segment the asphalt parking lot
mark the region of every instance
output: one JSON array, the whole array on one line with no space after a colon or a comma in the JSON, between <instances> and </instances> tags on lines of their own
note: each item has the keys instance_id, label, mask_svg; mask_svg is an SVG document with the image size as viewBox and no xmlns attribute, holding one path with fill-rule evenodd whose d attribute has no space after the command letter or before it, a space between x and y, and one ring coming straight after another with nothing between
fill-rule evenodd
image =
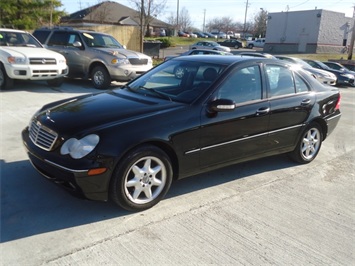
<instances>
[{"instance_id":1,"label":"asphalt parking lot","mask_svg":"<svg viewBox=\"0 0 355 266\"><path fill-rule=\"evenodd\" d=\"M0 260L1 265L206 265L355 265L355 126L355 88L340 88L342 95L341 109L342 117L335 131L324 143L316 160L307 165L296 165L283 155L236 165L175 182L166 198L150 210L138 213L129 213L110 203L93 202L76 198L41 177L30 164L21 141L21 131L28 123L33 113L41 106L49 102L85 93L98 92L88 81L69 80L59 88L50 88L43 82L17 82L14 90L0 92L1 117L0 122L1 203Z\"/></svg>"}]
</instances>

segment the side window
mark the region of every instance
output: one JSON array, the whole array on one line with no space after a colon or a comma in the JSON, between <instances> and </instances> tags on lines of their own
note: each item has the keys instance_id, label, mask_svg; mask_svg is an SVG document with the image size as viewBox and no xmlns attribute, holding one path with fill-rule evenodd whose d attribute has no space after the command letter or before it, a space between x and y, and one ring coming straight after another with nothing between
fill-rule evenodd
<instances>
[{"instance_id":1,"label":"side window","mask_svg":"<svg viewBox=\"0 0 355 266\"><path fill-rule=\"evenodd\" d=\"M296 93L307 92L309 91L309 87L308 86L302 78L296 74L295 77Z\"/></svg>"},{"instance_id":2,"label":"side window","mask_svg":"<svg viewBox=\"0 0 355 266\"><path fill-rule=\"evenodd\" d=\"M271 97L285 95L290 94L294 94L295 92L295 84L293 74L293 72L287 68L282 66L271 65L267 65L266 68L266 72L268 79L270 91L269 96Z\"/></svg>"},{"instance_id":3,"label":"side window","mask_svg":"<svg viewBox=\"0 0 355 266\"><path fill-rule=\"evenodd\" d=\"M78 34L76 33L70 33L69 36L68 42L68 46L73 46L73 43L77 41L81 42L80 41L80 38Z\"/></svg>"},{"instance_id":4,"label":"side window","mask_svg":"<svg viewBox=\"0 0 355 266\"><path fill-rule=\"evenodd\" d=\"M51 37L48 43L48 46L67 46L69 39L69 34L66 32L54 32Z\"/></svg>"},{"instance_id":5,"label":"side window","mask_svg":"<svg viewBox=\"0 0 355 266\"><path fill-rule=\"evenodd\" d=\"M219 88L218 98L223 99L221 98L229 99L233 100L236 104L261 99L262 92L261 83L261 79L260 70L258 66L252 66L244 68L238 70L229 75L229 76Z\"/></svg>"}]
</instances>

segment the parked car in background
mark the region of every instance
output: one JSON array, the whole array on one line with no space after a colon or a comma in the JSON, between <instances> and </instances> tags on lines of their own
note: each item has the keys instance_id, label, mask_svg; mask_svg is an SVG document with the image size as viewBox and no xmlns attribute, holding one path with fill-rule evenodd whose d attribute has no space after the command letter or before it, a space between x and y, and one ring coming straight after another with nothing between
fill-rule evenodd
<instances>
[{"instance_id":1,"label":"parked car in background","mask_svg":"<svg viewBox=\"0 0 355 266\"><path fill-rule=\"evenodd\" d=\"M252 41L248 41L247 43L247 47L251 49L253 49L255 47L261 48L264 47L265 42L265 38L260 38Z\"/></svg>"},{"instance_id":2,"label":"parked car in background","mask_svg":"<svg viewBox=\"0 0 355 266\"><path fill-rule=\"evenodd\" d=\"M337 79L336 85L345 86L354 86L355 78L355 76L351 74L345 73L341 71L333 69L329 67L320 61L316 60L304 59L304 61L311 65L313 67L319 69L325 70L330 72L336 75Z\"/></svg>"},{"instance_id":3,"label":"parked car in background","mask_svg":"<svg viewBox=\"0 0 355 266\"><path fill-rule=\"evenodd\" d=\"M204 34L209 38L217 39L217 36L207 32L203 32L203 34Z\"/></svg>"},{"instance_id":4,"label":"parked car in background","mask_svg":"<svg viewBox=\"0 0 355 266\"><path fill-rule=\"evenodd\" d=\"M108 88L112 81L129 81L141 74L152 68L152 58L146 55L135 51L128 50L113 37L111 35L87 30L80 30L64 27L56 27L52 28L43 28L35 30L33 34L40 42L50 49L63 54L66 58L69 69L68 77L91 79L94 87L98 89L104 89Z\"/></svg>"},{"instance_id":5,"label":"parked car in background","mask_svg":"<svg viewBox=\"0 0 355 266\"><path fill-rule=\"evenodd\" d=\"M178 31L178 36L181 37L190 37L190 35L182 31Z\"/></svg>"},{"instance_id":6,"label":"parked car in background","mask_svg":"<svg viewBox=\"0 0 355 266\"><path fill-rule=\"evenodd\" d=\"M230 37L225 33L223 32L213 31L212 30L211 34L217 36L217 38L227 39Z\"/></svg>"},{"instance_id":7,"label":"parked car in background","mask_svg":"<svg viewBox=\"0 0 355 266\"><path fill-rule=\"evenodd\" d=\"M336 75L328 71L327 71L320 69L314 68L309 64L303 60L299 58L280 55L276 55L276 58L282 60L289 62L297 66L302 68L307 71L315 77L320 82L324 84L335 86L336 84L337 79Z\"/></svg>"},{"instance_id":8,"label":"parked car in background","mask_svg":"<svg viewBox=\"0 0 355 266\"><path fill-rule=\"evenodd\" d=\"M83 95L47 104L35 113L22 133L22 141L33 166L49 180L89 199L105 201L110 199L119 206L130 211L140 211L150 208L164 198L174 180L246 161L284 153L297 162L303 164L312 162L317 156L325 139L332 133L341 117L339 89L322 85L301 69L294 70L280 60L231 56L197 55L174 58L164 62L121 88L95 94ZM181 68L185 71L179 77L170 70Z\"/></svg>"},{"instance_id":9,"label":"parked car in background","mask_svg":"<svg viewBox=\"0 0 355 266\"><path fill-rule=\"evenodd\" d=\"M189 50L185 52L180 54L179 56L194 55L233 55L232 53L228 52L221 51L217 50L213 50L199 49L192 49L194 50ZM176 57L178 56L171 55L164 57L164 61L169 60Z\"/></svg>"},{"instance_id":10,"label":"parked car in background","mask_svg":"<svg viewBox=\"0 0 355 266\"><path fill-rule=\"evenodd\" d=\"M45 80L51 86L59 86L62 84L64 76L68 75L68 67L64 56L56 52L54 52L45 48L29 33L24 31L4 28L0 28L0 89L11 89L14 84L14 80Z\"/></svg>"},{"instance_id":11,"label":"parked car in background","mask_svg":"<svg viewBox=\"0 0 355 266\"><path fill-rule=\"evenodd\" d=\"M190 46L190 50L197 49L202 49L217 50L221 51L230 52L231 51L229 47L222 46L218 43L213 41L198 41Z\"/></svg>"},{"instance_id":12,"label":"parked car in background","mask_svg":"<svg viewBox=\"0 0 355 266\"><path fill-rule=\"evenodd\" d=\"M184 32L189 35L190 38L197 38L198 37L197 34L195 34L191 32Z\"/></svg>"},{"instance_id":13,"label":"parked car in background","mask_svg":"<svg viewBox=\"0 0 355 266\"><path fill-rule=\"evenodd\" d=\"M341 64L336 62L327 61L322 63L324 63L324 64L333 69L341 71L341 72L350 74L355 75L355 71L353 71L349 69Z\"/></svg>"},{"instance_id":14,"label":"parked car in background","mask_svg":"<svg viewBox=\"0 0 355 266\"><path fill-rule=\"evenodd\" d=\"M221 42L216 42L223 46L228 47L239 49L239 48L243 48L243 43L240 41L236 39L231 39L233 38L229 39L228 39Z\"/></svg>"},{"instance_id":15,"label":"parked car in background","mask_svg":"<svg viewBox=\"0 0 355 266\"><path fill-rule=\"evenodd\" d=\"M209 36L201 32L192 32L197 35L198 38L208 38Z\"/></svg>"}]
</instances>

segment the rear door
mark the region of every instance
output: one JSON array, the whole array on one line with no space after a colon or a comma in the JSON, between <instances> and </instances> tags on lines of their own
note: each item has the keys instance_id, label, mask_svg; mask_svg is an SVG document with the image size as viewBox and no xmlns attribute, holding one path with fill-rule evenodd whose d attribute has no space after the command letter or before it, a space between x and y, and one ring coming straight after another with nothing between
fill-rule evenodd
<instances>
[{"instance_id":1,"label":"rear door","mask_svg":"<svg viewBox=\"0 0 355 266\"><path fill-rule=\"evenodd\" d=\"M58 30L53 33L48 41L48 48L57 52L61 53L66 58L70 76L77 77L77 76L82 77L85 75L85 67L87 64L87 56L85 51L84 44L80 37L79 33L75 32L67 31L62 31ZM74 47L74 42L78 41L82 43L82 47Z\"/></svg>"},{"instance_id":2,"label":"rear door","mask_svg":"<svg viewBox=\"0 0 355 266\"><path fill-rule=\"evenodd\" d=\"M304 128L304 124L308 118L315 101L315 94L310 89L306 81L299 75L286 67L278 65L268 64L265 67L267 79L268 91L268 96L270 104L270 120L268 128L271 147L273 149L286 149L296 144L299 135Z\"/></svg>"}]
</instances>

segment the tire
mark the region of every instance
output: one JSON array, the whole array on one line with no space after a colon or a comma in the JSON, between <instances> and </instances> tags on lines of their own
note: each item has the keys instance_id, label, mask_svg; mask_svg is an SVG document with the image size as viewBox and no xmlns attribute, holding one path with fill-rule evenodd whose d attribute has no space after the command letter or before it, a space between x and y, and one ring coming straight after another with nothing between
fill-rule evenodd
<instances>
[{"instance_id":1,"label":"tire","mask_svg":"<svg viewBox=\"0 0 355 266\"><path fill-rule=\"evenodd\" d=\"M307 164L314 160L318 154L322 144L323 136L320 125L316 123L311 123L306 129L303 133L294 151L290 153L290 157L295 161L302 164Z\"/></svg>"},{"instance_id":2,"label":"tire","mask_svg":"<svg viewBox=\"0 0 355 266\"><path fill-rule=\"evenodd\" d=\"M119 206L129 211L142 211L150 208L155 205L165 196L171 185L173 173L171 163L169 157L160 149L155 146L149 145L139 147L131 151L119 164L114 172L110 185L110 198Z\"/></svg>"},{"instance_id":3,"label":"tire","mask_svg":"<svg viewBox=\"0 0 355 266\"><path fill-rule=\"evenodd\" d=\"M108 72L105 67L101 66L95 66L91 73L91 80L95 88L100 89L107 89L111 83L111 78Z\"/></svg>"},{"instance_id":4,"label":"tire","mask_svg":"<svg viewBox=\"0 0 355 266\"><path fill-rule=\"evenodd\" d=\"M12 89L14 85L14 80L9 77L8 76L3 66L1 64L0 67L0 88L1 90L5 90Z\"/></svg>"},{"instance_id":5,"label":"tire","mask_svg":"<svg viewBox=\"0 0 355 266\"><path fill-rule=\"evenodd\" d=\"M60 87L64 81L64 78L57 78L55 79L47 80L47 84L50 86L56 87Z\"/></svg>"},{"instance_id":6,"label":"tire","mask_svg":"<svg viewBox=\"0 0 355 266\"><path fill-rule=\"evenodd\" d=\"M249 49L253 49L254 45L253 47L253 44L249 44L248 47Z\"/></svg>"}]
</instances>

